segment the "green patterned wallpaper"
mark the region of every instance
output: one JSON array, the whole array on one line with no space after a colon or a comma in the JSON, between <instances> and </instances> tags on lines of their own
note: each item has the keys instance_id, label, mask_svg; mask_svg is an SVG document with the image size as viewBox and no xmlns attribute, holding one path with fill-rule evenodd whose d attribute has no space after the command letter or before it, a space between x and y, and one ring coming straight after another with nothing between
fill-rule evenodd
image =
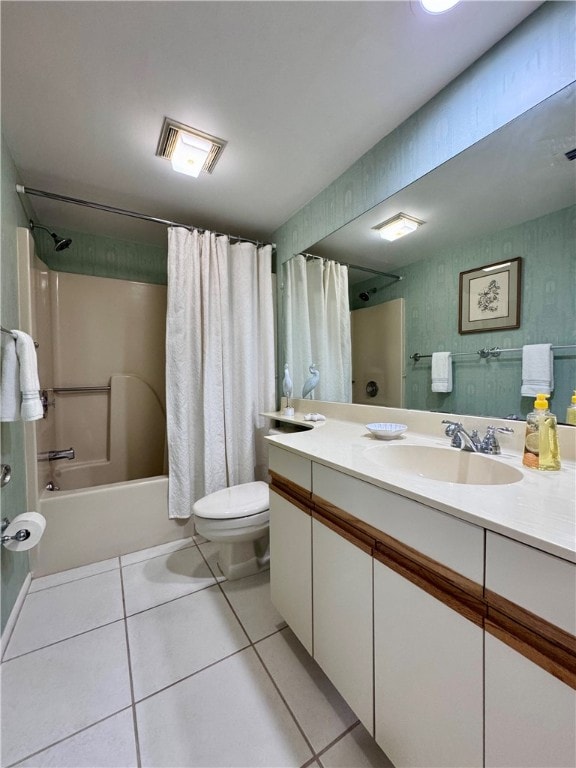
<instances>
[{"instance_id":1,"label":"green patterned wallpaper","mask_svg":"<svg viewBox=\"0 0 576 768\"><path fill-rule=\"evenodd\" d=\"M449 394L432 393L430 378L430 358L415 363L408 358L413 353L429 354L435 351L449 350L453 352L476 351L485 347L517 348L530 343L576 344L576 205L502 231L454 246L442 253L395 271L404 280L391 284L380 276L355 285L351 295L351 308L357 309L401 297L406 300L406 404L407 408L501 416L513 413L523 416L532 409L533 398L521 398L521 353L504 353L497 359L482 359L478 356L453 358L453 392ZM523 257L521 324L519 329L458 335L459 272L517 256ZM562 422L576 382L576 350L557 350L554 365L555 387L550 405ZM370 288L380 288L388 282L389 287L378 290L367 304L358 299L358 294Z\"/></svg>"},{"instance_id":2,"label":"green patterned wallpaper","mask_svg":"<svg viewBox=\"0 0 576 768\"><path fill-rule=\"evenodd\" d=\"M58 227L57 232L59 236L73 239L69 249L55 253L50 235L42 230L35 230L34 235L38 256L52 269L57 271L165 285L167 281L167 248L120 240L110 237L71 231Z\"/></svg>"},{"instance_id":3,"label":"green patterned wallpaper","mask_svg":"<svg viewBox=\"0 0 576 768\"><path fill-rule=\"evenodd\" d=\"M395 130L385 137L338 178L295 214L274 233L279 265L301 251L309 250L312 245L520 115L576 79L576 58L573 53L576 30L574 3L546 2L508 35Z\"/></svg>"},{"instance_id":4,"label":"green patterned wallpaper","mask_svg":"<svg viewBox=\"0 0 576 768\"><path fill-rule=\"evenodd\" d=\"M1 324L7 328L19 328L17 265L17 226L27 226L27 217L15 191L15 184L20 182L14 164L2 138L1 150ZM26 510L26 478L23 422L2 422L0 427L1 433L1 461L12 466L12 481L0 491L1 515L10 519ZM1 573L1 630L3 631L19 593L29 571L28 552L16 553L0 547Z\"/></svg>"}]
</instances>

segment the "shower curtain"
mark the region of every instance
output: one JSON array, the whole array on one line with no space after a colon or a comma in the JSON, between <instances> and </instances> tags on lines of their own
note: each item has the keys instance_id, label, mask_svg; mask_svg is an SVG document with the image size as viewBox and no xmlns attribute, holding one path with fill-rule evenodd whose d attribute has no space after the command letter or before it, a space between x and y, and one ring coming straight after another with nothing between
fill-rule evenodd
<instances>
[{"instance_id":1,"label":"shower curtain","mask_svg":"<svg viewBox=\"0 0 576 768\"><path fill-rule=\"evenodd\" d=\"M192 504L202 496L231 485L265 478L266 464L264 449L265 420L258 413L275 410L274 332L271 263L272 246L257 247L246 242L231 245L228 237L173 226L168 231L168 299L166 341L167 430L169 458L169 518L188 518L192 512Z\"/></svg>"},{"instance_id":2,"label":"shower curtain","mask_svg":"<svg viewBox=\"0 0 576 768\"><path fill-rule=\"evenodd\" d=\"M294 386L293 395L297 398L301 397L303 385L309 375L309 366L315 362L320 373L319 383L312 393L312 399L345 402L351 402L352 388L350 314L348 292L348 268L338 262L316 258L308 259L300 253L284 264L285 361L288 365Z\"/></svg>"}]
</instances>

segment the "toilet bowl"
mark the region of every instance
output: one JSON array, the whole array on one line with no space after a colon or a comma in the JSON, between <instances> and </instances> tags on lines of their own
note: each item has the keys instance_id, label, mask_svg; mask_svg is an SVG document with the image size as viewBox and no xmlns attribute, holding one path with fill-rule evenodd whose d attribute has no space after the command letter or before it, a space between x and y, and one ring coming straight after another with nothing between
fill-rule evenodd
<instances>
[{"instance_id":1,"label":"toilet bowl","mask_svg":"<svg viewBox=\"0 0 576 768\"><path fill-rule=\"evenodd\" d=\"M219 543L218 565L226 579L233 580L254 574L268 567L269 561L269 488L265 482L257 481L229 487L215 492L200 499L193 504L193 512L196 531L207 540Z\"/></svg>"}]
</instances>

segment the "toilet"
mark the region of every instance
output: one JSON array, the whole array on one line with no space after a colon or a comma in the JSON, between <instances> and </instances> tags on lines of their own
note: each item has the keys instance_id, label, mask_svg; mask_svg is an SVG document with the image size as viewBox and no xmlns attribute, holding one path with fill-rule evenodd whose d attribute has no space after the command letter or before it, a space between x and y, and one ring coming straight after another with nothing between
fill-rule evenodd
<instances>
[{"instance_id":1,"label":"toilet","mask_svg":"<svg viewBox=\"0 0 576 768\"><path fill-rule=\"evenodd\" d=\"M203 497L193 504L193 512L196 531L207 540L219 543L218 565L226 579L233 580L254 574L267 568L269 563L269 488L266 482L256 481L225 488Z\"/></svg>"}]
</instances>

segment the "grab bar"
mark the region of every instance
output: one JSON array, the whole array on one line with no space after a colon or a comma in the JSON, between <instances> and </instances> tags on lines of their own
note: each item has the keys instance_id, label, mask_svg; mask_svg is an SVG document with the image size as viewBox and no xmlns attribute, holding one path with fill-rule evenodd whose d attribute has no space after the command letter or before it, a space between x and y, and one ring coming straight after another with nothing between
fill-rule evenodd
<instances>
[{"instance_id":1,"label":"grab bar","mask_svg":"<svg viewBox=\"0 0 576 768\"><path fill-rule=\"evenodd\" d=\"M107 392L111 389L110 385L106 386L90 386L68 387L55 387L49 389L56 394L62 394L84 392Z\"/></svg>"}]
</instances>

